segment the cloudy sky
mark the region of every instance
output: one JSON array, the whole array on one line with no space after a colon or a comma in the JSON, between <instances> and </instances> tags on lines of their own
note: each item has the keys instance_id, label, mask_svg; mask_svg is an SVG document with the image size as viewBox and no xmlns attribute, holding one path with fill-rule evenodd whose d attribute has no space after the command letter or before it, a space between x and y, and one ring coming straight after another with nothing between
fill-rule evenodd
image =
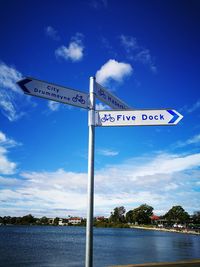
<instances>
[{"instance_id":1,"label":"cloudy sky","mask_svg":"<svg viewBox=\"0 0 200 267\"><path fill-rule=\"evenodd\" d=\"M35 216L49 216L86 215L87 187L88 116L87 110L25 95L15 83L25 77L31 77L79 90L87 93L89 89L89 76L96 76L97 81L134 109L150 109L173 108L185 116L177 126L127 127L96 128L95 152L95 214L108 216L114 207L124 205L127 211L144 203L153 206L155 214L163 214L174 205L180 205L191 214L200 208L200 105L199 80L200 58L199 48L200 2L196 0L150 0L87 0L83 1L73 0L48 1L0 0L0 7L0 148L0 216L11 215L19 216L31 213ZM96 109L109 109L102 103L97 101Z\"/></svg>"}]
</instances>

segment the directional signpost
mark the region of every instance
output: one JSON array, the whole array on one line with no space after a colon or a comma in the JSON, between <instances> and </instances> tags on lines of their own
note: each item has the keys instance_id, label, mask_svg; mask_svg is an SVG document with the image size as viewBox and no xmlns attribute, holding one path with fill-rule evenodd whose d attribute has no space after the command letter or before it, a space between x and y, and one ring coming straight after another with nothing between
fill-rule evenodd
<instances>
[{"instance_id":1,"label":"directional signpost","mask_svg":"<svg viewBox=\"0 0 200 267\"><path fill-rule=\"evenodd\" d=\"M88 94L72 89L66 87L62 87L48 82L42 81L32 78L25 78L17 83L24 92L26 94L39 97L44 98L55 101L84 108L88 109Z\"/></svg>"},{"instance_id":2,"label":"directional signpost","mask_svg":"<svg viewBox=\"0 0 200 267\"><path fill-rule=\"evenodd\" d=\"M94 89L97 98L102 101L109 106L114 109L124 110L131 109L128 105L117 97L112 94L106 90L106 89L96 82L95 83L95 91Z\"/></svg>"},{"instance_id":3,"label":"directional signpost","mask_svg":"<svg viewBox=\"0 0 200 267\"><path fill-rule=\"evenodd\" d=\"M140 126L167 125L169 126L178 124L178 122L184 117L179 113L172 109L141 110L131 110L131 108L121 100L106 90L106 89L96 82L94 77L90 77L90 88L89 99L87 94L76 90L42 81L32 78L26 78L18 82L17 83L24 92L26 94L43 98L79 107L88 109L89 121L88 125L89 127L88 161L88 206L87 217L86 240L86 252L85 267L93 267L93 221L94 199L94 156L95 134L95 126ZM108 105L115 110L107 111L95 111L95 101L96 97Z\"/></svg>"},{"instance_id":4,"label":"directional signpost","mask_svg":"<svg viewBox=\"0 0 200 267\"><path fill-rule=\"evenodd\" d=\"M113 110L109 111L96 111L96 115L95 122L96 126L160 126L166 125L170 126L175 125L184 117L181 114L174 110L168 109L161 109L159 110L130 110L126 111L122 110L114 111Z\"/></svg>"}]
</instances>

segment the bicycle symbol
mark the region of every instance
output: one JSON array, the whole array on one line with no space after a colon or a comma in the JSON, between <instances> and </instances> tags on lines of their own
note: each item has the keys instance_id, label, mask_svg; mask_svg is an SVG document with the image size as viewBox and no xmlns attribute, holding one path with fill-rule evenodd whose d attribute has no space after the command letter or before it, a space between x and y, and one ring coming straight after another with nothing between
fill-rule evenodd
<instances>
[{"instance_id":1,"label":"bicycle symbol","mask_svg":"<svg viewBox=\"0 0 200 267\"><path fill-rule=\"evenodd\" d=\"M75 98L74 96L72 99L73 102L77 102L77 101L81 103L81 104L85 104L85 99L84 101L83 96L77 94Z\"/></svg>"},{"instance_id":2,"label":"bicycle symbol","mask_svg":"<svg viewBox=\"0 0 200 267\"><path fill-rule=\"evenodd\" d=\"M104 117L102 118L101 119L102 122L111 121L109 122L114 122L115 120L115 118L110 115L112 114L104 114Z\"/></svg>"},{"instance_id":3,"label":"bicycle symbol","mask_svg":"<svg viewBox=\"0 0 200 267\"><path fill-rule=\"evenodd\" d=\"M100 88L98 92L99 94L99 95L103 97L105 100L106 98L105 92L101 89Z\"/></svg>"}]
</instances>

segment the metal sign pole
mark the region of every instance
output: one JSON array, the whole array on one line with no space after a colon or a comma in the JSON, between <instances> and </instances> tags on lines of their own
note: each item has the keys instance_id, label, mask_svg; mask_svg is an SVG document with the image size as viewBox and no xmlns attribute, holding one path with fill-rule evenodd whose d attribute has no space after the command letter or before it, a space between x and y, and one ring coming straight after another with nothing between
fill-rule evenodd
<instances>
[{"instance_id":1,"label":"metal sign pole","mask_svg":"<svg viewBox=\"0 0 200 267\"><path fill-rule=\"evenodd\" d=\"M92 267L93 265L93 220L94 198L94 154L95 132L95 98L94 87L95 77L90 77L90 88L89 101L90 109L88 113L89 115L89 134L88 155L88 190L87 215L86 236L86 252L85 267Z\"/></svg>"}]
</instances>

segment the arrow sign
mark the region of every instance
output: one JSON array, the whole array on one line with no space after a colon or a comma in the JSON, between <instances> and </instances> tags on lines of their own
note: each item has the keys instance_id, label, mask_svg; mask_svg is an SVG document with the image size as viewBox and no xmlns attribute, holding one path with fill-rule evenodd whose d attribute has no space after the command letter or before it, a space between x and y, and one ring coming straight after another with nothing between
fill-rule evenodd
<instances>
[{"instance_id":1,"label":"arrow sign","mask_svg":"<svg viewBox=\"0 0 200 267\"><path fill-rule=\"evenodd\" d=\"M19 87L25 92L23 93L43 98L59 102L66 104L72 105L88 109L88 94L72 89L65 87L63 87L43 81L38 80L33 78L26 78L16 83L20 86Z\"/></svg>"},{"instance_id":2,"label":"arrow sign","mask_svg":"<svg viewBox=\"0 0 200 267\"><path fill-rule=\"evenodd\" d=\"M117 97L112 94L106 90L106 89L96 82L95 83L95 93L97 98L102 101L106 104L110 106L111 108L121 110L126 110L131 109L128 105Z\"/></svg>"},{"instance_id":3,"label":"arrow sign","mask_svg":"<svg viewBox=\"0 0 200 267\"><path fill-rule=\"evenodd\" d=\"M161 109L159 110L131 110L123 111L125 110L113 111L114 110L108 111L96 111L95 125L98 126L148 126L153 126L176 125L183 117L182 115L175 110L167 109Z\"/></svg>"}]
</instances>

